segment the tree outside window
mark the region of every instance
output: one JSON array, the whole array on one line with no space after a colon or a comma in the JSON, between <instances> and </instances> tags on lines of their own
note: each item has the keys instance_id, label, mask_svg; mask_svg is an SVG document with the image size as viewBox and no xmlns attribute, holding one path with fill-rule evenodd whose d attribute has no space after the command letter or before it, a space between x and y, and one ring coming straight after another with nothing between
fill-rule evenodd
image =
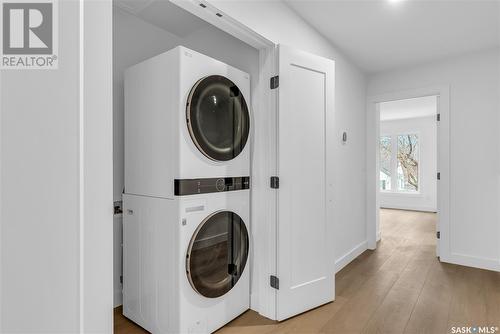
<instances>
[{"instance_id":1,"label":"tree outside window","mask_svg":"<svg viewBox=\"0 0 500 334\"><path fill-rule=\"evenodd\" d=\"M381 136L379 145L380 149L380 189L384 191L405 192L419 192L419 139L417 134L404 134L395 136ZM391 183L393 175L395 184L394 187Z\"/></svg>"},{"instance_id":2,"label":"tree outside window","mask_svg":"<svg viewBox=\"0 0 500 334\"><path fill-rule=\"evenodd\" d=\"M398 190L403 191L419 191L419 176L418 169L419 165L418 158L419 145L418 136L414 134L398 135L398 147L397 151L398 169Z\"/></svg>"}]
</instances>

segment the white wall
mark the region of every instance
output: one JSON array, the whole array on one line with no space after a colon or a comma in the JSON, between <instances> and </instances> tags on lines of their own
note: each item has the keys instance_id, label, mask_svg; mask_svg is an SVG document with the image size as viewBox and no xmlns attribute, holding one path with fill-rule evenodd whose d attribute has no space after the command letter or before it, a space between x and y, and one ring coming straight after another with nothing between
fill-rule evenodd
<instances>
[{"instance_id":1,"label":"white wall","mask_svg":"<svg viewBox=\"0 0 500 334\"><path fill-rule=\"evenodd\" d=\"M417 134L419 137L419 189L418 193L408 193L389 191L381 191L380 196L380 206L384 208L406 209L435 212L437 201L436 194L437 182L436 178L437 168L437 128L435 115L428 117L422 117L383 121L380 122L380 136L389 135L393 138L401 134ZM392 189L394 190L396 186L396 176L392 177ZM381 106L381 113L383 110L383 106Z\"/></svg>"},{"instance_id":2,"label":"white wall","mask_svg":"<svg viewBox=\"0 0 500 334\"><path fill-rule=\"evenodd\" d=\"M500 147L500 100L500 50L495 49L408 69L374 75L369 78L368 90L369 96L409 89L450 84L450 127L451 139L450 156L451 181L450 210L450 231L441 231L441 233L449 233L451 261L474 266L500 270Z\"/></svg>"},{"instance_id":3,"label":"white wall","mask_svg":"<svg viewBox=\"0 0 500 334\"><path fill-rule=\"evenodd\" d=\"M124 177L123 170L124 166L123 109L123 73L126 68L139 62L166 51L178 45L182 45L236 67L251 74L252 90L255 86L259 70L259 58L258 51L215 27L209 25L182 38L147 22L119 8L114 7L114 36L113 40L114 58L113 100L114 120L114 200L121 200L124 183ZM118 215L114 220L114 243L115 247L114 266L114 305L121 305L121 285L119 281L121 268L122 218Z\"/></svg>"},{"instance_id":4,"label":"white wall","mask_svg":"<svg viewBox=\"0 0 500 334\"><path fill-rule=\"evenodd\" d=\"M111 109L109 97L111 93L111 1L90 2L59 1L59 68L54 70L1 70L0 113L0 333L67 333L88 332L99 333L112 332L111 260L112 256L110 241L112 209L111 198ZM80 20L82 16L83 32L87 40L80 39ZM80 57L80 41L85 49L84 57ZM80 6L84 7L84 15L80 16Z\"/></svg>"},{"instance_id":5,"label":"white wall","mask_svg":"<svg viewBox=\"0 0 500 334\"><path fill-rule=\"evenodd\" d=\"M329 173L334 174L335 198L334 196L335 216L334 220L336 237L334 241L335 257L338 270L345 265L366 249L366 208L365 204L366 194L365 188L366 174L366 139L365 134L366 80L364 74L346 58L327 40L303 20L291 9L285 4L279 1L236 1L210 0L209 2L222 11L255 31L264 37L278 44L283 44L315 54L335 60L336 73L335 108L334 124L330 124L328 130L334 142L328 144L332 151L335 164L329 167ZM348 133L348 142L344 145L340 142L343 130Z\"/></svg>"},{"instance_id":6,"label":"white wall","mask_svg":"<svg viewBox=\"0 0 500 334\"><path fill-rule=\"evenodd\" d=\"M77 332L79 320L79 235L78 212L79 208L78 159L78 92L79 49L78 2L61 2L59 6L60 16L59 55L59 70L10 70L1 72L1 156L1 237L0 241L1 265L0 332Z\"/></svg>"}]
</instances>

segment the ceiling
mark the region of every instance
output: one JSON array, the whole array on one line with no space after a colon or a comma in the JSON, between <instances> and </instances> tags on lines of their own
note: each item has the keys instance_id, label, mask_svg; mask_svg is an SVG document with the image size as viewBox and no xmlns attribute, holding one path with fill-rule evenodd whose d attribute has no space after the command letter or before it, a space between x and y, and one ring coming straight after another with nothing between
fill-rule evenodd
<instances>
[{"instance_id":1,"label":"ceiling","mask_svg":"<svg viewBox=\"0 0 500 334\"><path fill-rule=\"evenodd\" d=\"M135 15L144 20L180 37L185 37L192 33L210 25L209 23L188 12L167 0L114 0L113 3L117 6Z\"/></svg>"},{"instance_id":2,"label":"ceiling","mask_svg":"<svg viewBox=\"0 0 500 334\"><path fill-rule=\"evenodd\" d=\"M384 121L415 118L435 115L437 112L437 96L425 96L427 97L422 97L386 102L380 103L380 120Z\"/></svg>"},{"instance_id":3,"label":"ceiling","mask_svg":"<svg viewBox=\"0 0 500 334\"><path fill-rule=\"evenodd\" d=\"M500 47L500 1L496 0L380 0L282 0L307 22L328 39L361 68L366 71L372 73L420 64L470 52Z\"/></svg>"}]
</instances>

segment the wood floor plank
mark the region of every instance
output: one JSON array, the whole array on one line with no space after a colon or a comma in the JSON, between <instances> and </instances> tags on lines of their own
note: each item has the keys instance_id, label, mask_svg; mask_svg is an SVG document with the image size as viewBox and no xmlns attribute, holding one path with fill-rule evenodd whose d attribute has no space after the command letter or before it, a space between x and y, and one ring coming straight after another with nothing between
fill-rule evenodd
<instances>
[{"instance_id":1,"label":"wood floor plank","mask_svg":"<svg viewBox=\"0 0 500 334\"><path fill-rule=\"evenodd\" d=\"M348 299L352 297L369 278L369 275L359 274L353 274L355 275L344 276L341 278L336 280L336 292L338 297L342 297Z\"/></svg>"},{"instance_id":2,"label":"wood floor plank","mask_svg":"<svg viewBox=\"0 0 500 334\"><path fill-rule=\"evenodd\" d=\"M398 334L403 333L415 305L417 301L431 267L434 261L431 259L422 259L417 252L410 261L408 265L387 295L376 312L369 321L367 325L363 330L363 333Z\"/></svg>"},{"instance_id":3,"label":"wood floor plank","mask_svg":"<svg viewBox=\"0 0 500 334\"><path fill-rule=\"evenodd\" d=\"M404 333L409 334L439 334L447 332L449 310L453 292L453 276L456 270L456 266L441 263L437 261L433 263L417 302L406 327Z\"/></svg>"},{"instance_id":4,"label":"wood floor plank","mask_svg":"<svg viewBox=\"0 0 500 334\"><path fill-rule=\"evenodd\" d=\"M484 283L484 294L486 301L486 326L495 326L500 327L500 272L484 271L485 278Z\"/></svg>"},{"instance_id":5,"label":"wood floor plank","mask_svg":"<svg viewBox=\"0 0 500 334\"><path fill-rule=\"evenodd\" d=\"M360 333L369 319L382 302L393 285L399 277L399 274L389 272L383 275L376 275L370 278L359 290L353 297L348 300L345 304L325 325L321 330L321 333Z\"/></svg>"},{"instance_id":6,"label":"wood floor plank","mask_svg":"<svg viewBox=\"0 0 500 334\"><path fill-rule=\"evenodd\" d=\"M465 326L486 325L487 306L483 286L485 277L482 270L459 266L453 276L453 293L448 320L448 328L455 326Z\"/></svg>"}]
</instances>

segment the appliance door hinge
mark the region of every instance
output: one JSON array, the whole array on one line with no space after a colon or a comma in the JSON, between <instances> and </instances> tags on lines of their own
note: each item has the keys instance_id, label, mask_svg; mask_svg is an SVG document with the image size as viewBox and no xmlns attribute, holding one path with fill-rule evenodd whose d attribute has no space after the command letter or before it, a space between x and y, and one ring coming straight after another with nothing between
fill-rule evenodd
<instances>
[{"instance_id":1,"label":"appliance door hinge","mask_svg":"<svg viewBox=\"0 0 500 334\"><path fill-rule=\"evenodd\" d=\"M270 278L270 286L275 289L279 290L279 278L273 275L271 275Z\"/></svg>"},{"instance_id":2,"label":"appliance door hinge","mask_svg":"<svg viewBox=\"0 0 500 334\"><path fill-rule=\"evenodd\" d=\"M439 112L436 116L437 122L441 121L440 120L440 114Z\"/></svg>"},{"instance_id":3,"label":"appliance door hinge","mask_svg":"<svg viewBox=\"0 0 500 334\"><path fill-rule=\"evenodd\" d=\"M440 231L437 231L436 234L437 239L440 239Z\"/></svg>"},{"instance_id":4,"label":"appliance door hinge","mask_svg":"<svg viewBox=\"0 0 500 334\"><path fill-rule=\"evenodd\" d=\"M437 175L437 180L440 180L440 172L438 172Z\"/></svg>"},{"instance_id":5,"label":"appliance door hinge","mask_svg":"<svg viewBox=\"0 0 500 334\"><path fill-rule=\"evenodd\" d=\"M274 76L270 78L270 89L275 89L279 87L279 76Z\"/></svg>"},{"instance_id":6,"label":"appliance door hinge","mask_svg":"<svg viewBox=\"0 0 500 334\"><path fill-rule=\"evenodd\" d=\"M273 189L279 189L279 177L277 176L272 176L270 179L270 187Z\"/></svg>"}]
</instances>

